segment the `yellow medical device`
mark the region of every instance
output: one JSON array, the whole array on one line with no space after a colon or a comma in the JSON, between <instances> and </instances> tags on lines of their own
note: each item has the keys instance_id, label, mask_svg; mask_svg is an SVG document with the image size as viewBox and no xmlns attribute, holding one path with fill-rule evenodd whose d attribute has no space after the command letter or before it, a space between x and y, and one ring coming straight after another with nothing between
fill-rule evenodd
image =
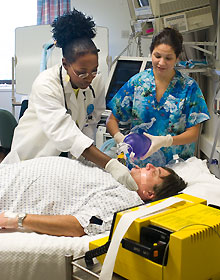
<instances>
[{"instance_id":1,"label":"yellow medical device","mask_svg":"<svg viewBox=\"0 0 220 280\"><path fill-rule=\"evenodd\" d=\"M185 194L181 194L176 196L183 199L182 203L168 207L166 210L143 218L137 218L131 225L122 239L118 252L114 268L114 272L129 280L220 280L220 210L207 205L205 200ZM157 201L150 204L140 206L116 213L114 217L110 236L90 242L90 250L98 248L100 254L106 252L103 248L108 247L118 223L122 216L130 211L135 211L143 207L150 207L161 201ZM102 264L105 257L105 253L97 258ZM89 250L87 253L94 252Z\"/></svg>"}]
</instances>

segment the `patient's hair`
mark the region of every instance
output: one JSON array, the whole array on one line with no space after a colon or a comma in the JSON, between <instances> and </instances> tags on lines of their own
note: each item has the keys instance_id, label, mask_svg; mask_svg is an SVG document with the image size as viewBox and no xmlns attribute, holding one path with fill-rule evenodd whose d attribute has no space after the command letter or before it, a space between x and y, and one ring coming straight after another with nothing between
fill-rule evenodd
<instances>
[{"instance_id":1,"label":"patient's hair","mask_svg":"<svg viewBox=\"0 0 220 280\"><path fill-rule=\"evenodd\" d=\"M167 170L170 174L167 176L160 177L163 179L163 183L162 183L158 185L154 186L155 198L154 200L162 199L167 197L175 195L180 192L184 189L186 188L187 184L180 176L176 174L176 172L172 169L167 167L163 167L163 169Z\"/></svg>"},{"instance_id":2,"label":"patient's hair","mask_svg":"<svg viewBox=\"0 0 220 280\"><path fill-rule=\"evenodd\" d=\"M96 35L95 24L91 17L87 16L81 12L80 12L73 8L73 11L65 13L61 16L55 19L51 25L52 27L53 38L54 38L56 42L56 46L62 48L62 52L64 57L71 63L75 62L79 57L89 53L98 54L99 51L92 40Z\"/></svg>"}]
</instances>

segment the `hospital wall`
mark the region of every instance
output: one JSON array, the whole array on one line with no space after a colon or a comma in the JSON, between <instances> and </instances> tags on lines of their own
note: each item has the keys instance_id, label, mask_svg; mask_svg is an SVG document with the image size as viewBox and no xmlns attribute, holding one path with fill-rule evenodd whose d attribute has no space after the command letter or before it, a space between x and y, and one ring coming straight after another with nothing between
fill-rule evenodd
<instances>
[{"instance_id":1,"label":"hospital wall","mask_svg":"<svg viewBox=\"0 0 220 280\"><path fill-rule=\"evenodd\" d=\"M109 65L114 58L121 53L122 50L127 46L130 33L131 33L130 22L130 15L126 0L81 0L72 0L72 6L80 10L93 17L97 25L101 26L108 27L109 31ZM220 125L220 119L213 112L213 97L219 82L219 77L211 70L208 75L200 74L200 81L202 81L202 89L204 94L210 111L211 119L204 125L203 132L201 139L201 149L207 158L210 156L214 140L216 128ZM206 36L209 36L206 39L212 42L215 42L217 26L218 4L220 0L211 0L211 4L212 8L215 25L207 30L205 32ZM0 101L1 107L6 109L12 112L11 99L11 92L10 87L4 88L3 86L0 90ZM144 57L149 55L149 45L151 40L150 38L142 39L142 49ZM137 47L133 44L130 49L130 53L125 52L124 55L138 56ZM220 151L220 141L218 139L217 148L213 156L220 161L218 149ZM190 33L195 40L198 40L198 36L204 33L203 31L199 32ZM188 58L193 58L195 52L187 50L189 51ZM15 107L15 111L16 117L18 117L19 111L19 107ZM17 95L15 100L19 101L22 96ZM217 33L218 37L220 37ZM220 42L218 42L219 46Z\"/></svg>"},{"instance_id":2,"label":"hospital wall","mask_svg":"<svg viewBox=\"0 0 220 280\"><path fill-rule=\"evenodd\" d=\"M104 26L109 28L109 52L110 60L112 60L123 51L123 49L127 46L129 37L131 33L130 22L130 15L127 3L127 0L89 0L72 0L72 7L82 11L89 15L93 17L97 25ZM150 38L142 39L142 51L144 56L149 56L149 45L151 40ZM137 56L137 44L132 44L130 50L131 51L130 55ZM126 51L123 55L127 55Z\"/></svg>"},{"instance_id":3,"label":"hospital wall","mask_svg":"<svg viewBox=\"0 0 220 280\"><path fill-rule=\"evenodd\" d=\"M130 26L130 15L126 0L94 0L90 1L84 0L72 0L72 6L87 13L88 14L93 16L98 25L109 27L109 54L113 59L128 45L128 35L131 31ZM207 75L202 74L198 74L200 83L202 89L210 112L211 118L203 127L200 145L202 152L208 159L211 154L213 144L216 130L216 129L220 124L220 119L213 112L213 98L220 79L212 69ZM201 40L214 42L216 34L217 26L218 2L220 6L220 0L211 0L210 2L212 9L215 24L211 28L201 31L191 33L184 36L188 36L187 41L196 41ZM142 39L142 49L144 56L149 56L149 46L151 39ZM203 56L203 53L192 49L186 48L188 58L194 59L196 55L198 57ZM218 140L217 147L213 156L220 162L220 158L219 154L220 150L220 140ZM137 49L133 45L132 53L129 55L137 56Z\"/></svg>"},{"instance_id":4,"label":"hospital wall","mask_svg":"<svg viewBox=\"0 0 220 280\"><path fill-rule=\"evenodd\" d=\"M0 108L4 109L12 113L13 112L12 105L12 89L11 85L6 85L2 84L4 85L0 85ZM14 109L15 118L18 120L20 112L20 106L16 106ZM15 97L17 102L21 102L23 97L23 96L16 94L15 93Z\"/></svg>"},{"instance_id":5,"label":"hospital wall","mask_svg":"<svg viewBox=\"0 0 220 280\"><path fill-rule=\"evenodd\" d=\"M220 116L217 116L214 112L213 106L214 98L216 90L219 85L220 81L220 76L215 73L214 66L218 64L217 58L219 61L220 55L220 32L219 28L220 22L217 26L217 22L219 21L220 4L220 0L212 0L211 3L212 8L212 12L215 24L208 29L207 36L207 41L215 42L217 35L217 41L216 54L213 60L210 56L210 61L213 65L213 69L211 69L207 76L203 78L207 81L206 90L204 93L209 110L211 118L205 125L203 133L201 139L201 150L209 157L211 154L215 138L216 137L217 142L216 147L213 158L218 159L218 166L211 166L211 171L219 177L220 163L220 135L216 135L216 131L220 124ZM217 70L220 70L219 67L216 67ZM218 169L218 171L215 170Z\"/></svg>"}]
</instances>

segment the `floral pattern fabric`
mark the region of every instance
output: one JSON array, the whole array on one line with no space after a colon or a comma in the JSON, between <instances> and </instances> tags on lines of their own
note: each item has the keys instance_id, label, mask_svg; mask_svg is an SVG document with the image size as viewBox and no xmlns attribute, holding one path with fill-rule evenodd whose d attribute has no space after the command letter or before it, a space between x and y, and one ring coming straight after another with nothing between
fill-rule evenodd
<instances>
[{"instance_id":1,"label":"floral pattern fabric","mask_svg":"<svg viewBox=\"0 0 220 280\"><path fill-rule=\"evenodd\" d=\"M171 81L167 89L158 103L156 97L156 87L153 69L148 69L133 76L117 93L108 105L111 109L114 115L118 120L123 122L130 121L131 125L131 132L141 133L146 132L152 135L158 136L170 134L172 136L181 134L188 128L192 127L209 119L210 117L204 97L196 81L190 77L177 71L175 76ZM157 166L166 164L172 159L174 154L177 154L185 160L194 155L195 143L173 146L166 148L162 148L150 157L143 161L137 159L135 163L142 167L146 165L146 163L150 162ZM160 159L162 156L163 160L158 161L158 152Z\"/></svg>"}]
</instances>

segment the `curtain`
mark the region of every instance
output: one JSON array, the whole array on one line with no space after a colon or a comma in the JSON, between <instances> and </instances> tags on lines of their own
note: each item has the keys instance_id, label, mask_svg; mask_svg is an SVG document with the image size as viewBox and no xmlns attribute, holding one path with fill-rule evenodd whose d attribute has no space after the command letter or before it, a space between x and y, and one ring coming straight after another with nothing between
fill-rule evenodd
<instances>
[{"instance_id":1,"label":"curtain","mask_svg":"<svg viewBox=\"0 0 220 280\"><path fill-rule=\"evenodd\" d=\"M70 11L71 7L71 0L37 0L37 23L38 25L43 24L51 24L55 18L61 15L63 15L64 12L66 12Z\"/></svg>"}]
</instances>

